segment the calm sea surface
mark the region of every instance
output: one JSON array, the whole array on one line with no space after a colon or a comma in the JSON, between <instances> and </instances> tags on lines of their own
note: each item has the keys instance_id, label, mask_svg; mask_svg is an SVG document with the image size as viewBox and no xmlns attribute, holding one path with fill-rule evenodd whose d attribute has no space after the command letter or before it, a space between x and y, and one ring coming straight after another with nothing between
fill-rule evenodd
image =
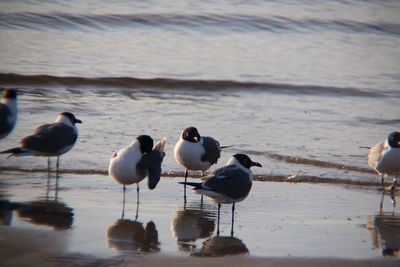
<instances>
[{"instance_id":1,"label":"calm sea surface","mask_svg":"<svg viewBox=\"0 0 400 267\"><path fill-rule=\"evenodd\" d=\"M17 125L11 135L0 141L0 150L16 146L21 138L31 133L37 126L54 121L58 113L69 110L84 122L79 128L79 139L73 150L60 158L65 180L70 176L79 192L83 191L91 174L110 179L105 175L111 155L141 134L148 134L157 139L167 137L166 157L163 164L163 171L177 177L183 171L173 158L173 148L184 128L195 125L201 134L215 137L223 145L233 145L223 152L218 166L225 163L232 154L242 152L249 154L252 159L263 164L263 168L255 169L258 179L270 180L290 178L344 183L379 183L378 177L367 165L367 149L359 147L370 146L383 139L391 132L400 129L400 1L150 1L0 1L0 89L11 87L19 91L19 115ZM33 179L45 174L46 158L9 158L1 156L0 165L9 181L27 173L13 174L15 169L38 170ZM315 255L300 250L296 255ZM270 255L284 255L288 251L284 250ZM243 232L250 226L243 221ZM104 186L100 185L96 190L103 192ZM321 253L332 257L337 254ZM13 188L11 195L18 195ZM34 190L27 195L36 195Z\"/></svg>"}]
</instances>

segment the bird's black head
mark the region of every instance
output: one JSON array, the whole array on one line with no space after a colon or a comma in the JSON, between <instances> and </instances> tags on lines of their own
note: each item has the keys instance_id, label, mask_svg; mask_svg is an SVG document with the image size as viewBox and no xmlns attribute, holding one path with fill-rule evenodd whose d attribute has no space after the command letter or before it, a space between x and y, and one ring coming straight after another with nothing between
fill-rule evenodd
<instances>
[{"instance_id":1,"label":"bird's black head","mask_svg":"<svg viewBox=\"0 0 400 267\"><path fill-rule=\"evenodd\" d=\"M396 148L400 148L400 132L393 132L389 134L388 139L388 143L390 147Z\"/></svg>"},{"instance_id":2,"label":"bird's black head","mask_svg":"<svg viewBox=\"0 0 400 267\"><path fill-rule=\"evenodd\" d=\"M82 121L78 119L70 112L63 112L59 115L62 115L66 117L70 120L73 125L75 125L77 123L82 123Z\"/></svg>"},{"instance_id":3,"label":"bird's black head","mask_svg":"<svg viewBox=\"0 0 400 267\"><path fill-rule=\"evenodd\" d=\"M150 136L146 135L141 135L136 138L138 139L140 143L140 147L142 154L149 153L153 148L153 140Z\"/></svg>"},{"instance_id":4,"label":"bird's black head","mask_svg":"<svg viewBox=\"0 0 400 267\"><path fill-rule=\"evenodd\" d=\"M7 89L5 90L3 95L5 99L15 99L17 98L17 94L16 90L12 89Z\"/></svg>"},{"instance_id":5,"label":"bird's black head","mask_svg":"<svg viewBox=\"0 0 400 267\"><path fill-rule=\"evenodd\" d=\"M201 137L198 131L195 127L189 127L185 129L182 134L182 139L190 142L195 143L199 142Z\"/></svg>"},{"instance_id":6,"label":"bird's black head","mask_svg":"<svg viewBox=\"0 0 400 267\"><path fill-rule=\"evenodd\" d=\"M262 165L261 164L257 162L253 162L247 155L243 154L236 154L234 155L233 155L240 164L246 168L250 169L253 166L262 167Z\"/></svg>"}]
</instances>

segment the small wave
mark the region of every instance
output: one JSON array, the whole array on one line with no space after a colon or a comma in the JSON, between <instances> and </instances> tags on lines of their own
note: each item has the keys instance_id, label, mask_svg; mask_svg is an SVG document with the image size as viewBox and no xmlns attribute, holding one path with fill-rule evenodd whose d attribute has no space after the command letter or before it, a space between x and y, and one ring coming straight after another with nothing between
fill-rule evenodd
<instances>
[{"instance_id":1,"label":"small wave","mask_svg":"<svg viewBox=\"0 0 400 267\"><path fill-rule=\"evenodd\" d=\"M378 182L368 181L364 181L323 177L303 175L291 176L293 175L266 175L262 174L260 175L254 175L253 179L256 181L265 182L278 182L301 183L314 183L337 184L349 185L366 186L379 186L382 184ZM108 175L108 170L81 169L63 169L60 174L89 175ZM47 173L47 168L37 168L27 169L16 167L0 166L0 172L9 172L32 173ZM184 177L184 172L168 171L170 172L164 172L160 175L164 178L169 178ZM194 173L190 176L193 178L203 178L200 174Z\"/></svg>"},{"instance_id":2,"label":"small wave","mask_svg":"<svg viewBox=\"0 0 400 267\"><path fill-rule=\"evenodd\" d=\"M309 31L320 31L329 30L350 32L358 34L365 33L400 35L400 24L383 22L378 21L374 22L367 22L348 20L325 20L313 18L291 18L283 16L270 16L235 14L216 14L211 13L199 14L177 14L173 13L149 14L86 14L52 13L14 12L16 13L0 13L0 27L15 29L54 29L58 30L71 29L86 30L84 29L105 30L121 27L138 27L142 26L163 28L167 27L182 28L193 30L200 28L209 28L213 30L221 29L225 30L242 31L270 31L274 32Z\"/></svg>"},{"instance_id":3,"label":"small wave","mask_svg":"<svg viewBox=\"0 0 400 267\"><path fill-rule=\"evenodd\" d=\"M376 173L373 170L349 165L335 163L323 161L312 159L298 157L294 156L277 154L268 152L250 151L244 151L244 153L268 157L279 161L283 161L287 163L293 164L308 165L321 168L326 168L342 170L349 171L365 173L374 174Z\"/></svg>"},{"instance_id":4,"label":"small wave","mask_svg":"<svg viewBox=\"0 0 400 267\"><path fill-rule=\"evenodd\" d=\"M87 86L114 88L141 89L196 90L205 91L242 90L258 90L265 92L288 94L327 95L370 97L385 97L393 94L397 94L396 91L376 92L371 89L361 89L345 87L322 86L310 85L299 85L263 82L246 82L227 80L187 80L163 78L153 78L115 77L103 77L93 78L66 76L34 75L25 75L0 73L0 85L5 86L68 86L72 87Z\"/></svg>"},{"instance_id":5,"label":"small wave","mask_svg":"<svg viewBox=\"0 0 400 267\"><path fill-rule=\"evenodd\" d=\"M389 125L394 127L395 126L400 126L400 119L394 119L376 118L358 117L357 120L361 122L373 125Z\"/></svg>"}]
</instances>

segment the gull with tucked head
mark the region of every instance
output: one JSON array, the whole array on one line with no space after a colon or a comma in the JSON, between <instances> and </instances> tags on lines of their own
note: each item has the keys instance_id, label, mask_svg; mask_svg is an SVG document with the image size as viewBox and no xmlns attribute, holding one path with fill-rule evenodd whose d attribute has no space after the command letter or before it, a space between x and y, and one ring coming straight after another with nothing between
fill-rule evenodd
<instances>
[{"instance_id":1,"label":"gull with tucked head","mask_svg":"<svg viewBox=\"0 0 400 267\"><path fill-rule=\"evenodd\" d=\"M137 203L139 203L139 182L148 176L148 186L150 190L154 189L160 180L161 172L161 167L162 161L165 156L164 148L167 140L165 137L160 140L153 146L153 139L147 135L140 135L129 145L123 148L116 153L115 152L110 160L109 169L109 174L114 180L123 185L124 198L125 200L125 195L126 185L137 183Z\"/></svg>"}]
</instances>

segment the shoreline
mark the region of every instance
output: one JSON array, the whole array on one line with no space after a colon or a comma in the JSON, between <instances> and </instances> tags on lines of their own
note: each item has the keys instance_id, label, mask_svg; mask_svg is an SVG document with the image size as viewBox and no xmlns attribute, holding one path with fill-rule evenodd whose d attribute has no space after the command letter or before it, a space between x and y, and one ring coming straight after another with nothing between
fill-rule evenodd
<instances>
[{"instance_id":1,"label":"shoreline","mask_svg":"<svg viewBox=\"0 0 400 267\"><path fill-rule=\"evenodd\" d=\"M372 181L352 180L350 179L343 179L328 177L324 177L308 175L290 175L292 174L282 175L255 174L253 177L253 181L268 182L302 183L319 184L333 184L342 185L365 186L379 186L382 184L378 180L378 177L376 182ZM82 169L62 169L60 172L62 177L63 174L86 175L97 175L108 176L108 170ZM48 172L47 168L23 168L11 166L12 167L4 166L0 166L0 173L14 172L19 173L46 173ZM173 178L184 177L184 172L180 171L166 171L161 173L161 178ZM191 173L191 178L202 178L199 171ZM386 184L389 185L390 184L386 180ZM206 177L208 174L206 172ZM399 190L398 188L395 189Z\"/></svg>"}]
</instances>

